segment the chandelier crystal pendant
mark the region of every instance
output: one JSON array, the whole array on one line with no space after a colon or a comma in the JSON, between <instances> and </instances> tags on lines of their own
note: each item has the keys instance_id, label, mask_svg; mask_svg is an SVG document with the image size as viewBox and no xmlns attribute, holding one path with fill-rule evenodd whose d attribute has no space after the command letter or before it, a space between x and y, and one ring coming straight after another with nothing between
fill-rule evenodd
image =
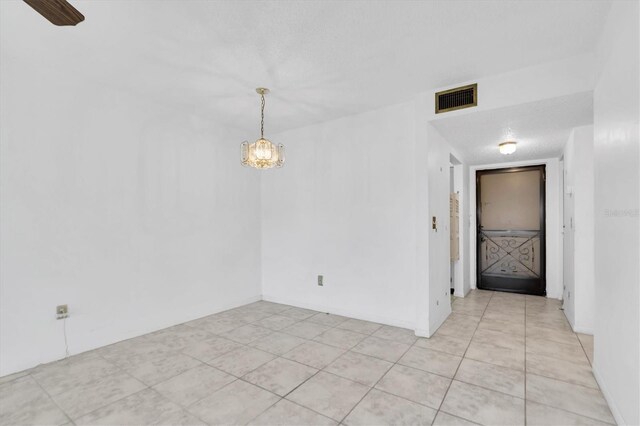
<instances>
[{"instance_id":1,"label":"chandelier crystal pendant","mask_svg":"<svg viewBox=\"0 0 640 426\"><path fill-rule=\"evenodd\" d=\"M284 152L284 146L281 144L276 145L264 138L264 119L265 95L269 93L269 89L263 88L257 88L256 91L261 97L261 125L260 130L261 134L259 139L250 144L245 140L241 145L241 162L243 166L261 169L279 168L283 166L285 161Z\"/></svg>"}]
</instances>

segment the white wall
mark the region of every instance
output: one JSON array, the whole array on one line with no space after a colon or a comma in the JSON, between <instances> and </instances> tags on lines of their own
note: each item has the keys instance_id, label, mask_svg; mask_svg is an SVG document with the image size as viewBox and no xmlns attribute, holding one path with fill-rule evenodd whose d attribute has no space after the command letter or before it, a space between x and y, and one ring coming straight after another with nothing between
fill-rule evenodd
<instances>
[{"instance_id":1,"label":"white wall","mask_svg":"<svg viewBox=\"0 0 640 426\"><path fill-rule=\"evenodd\" d=\"M262 175L262 255L263 291L265 299L404 327L413 328L415 324L416 213L414 158L415 133L414 128L415 105L410 102L274 135L270 139L286 145L288 162L285 168ZM317 286L318 274L324 275L324 287Z\"/></svg>"},{"instance_id":2,"label":"white wall","mask_svg":"<svg viewBox=\"0 0 640 426\"><path fill-rule=\"evenodd\" d=\"M149 101L95 79L88 64L81 77L64 61L44 61L38 56L30 57L31 45L17 37L3 37L0 77L0 180L2 187L0 203L1 244L0 259L0 376L64 357L63 321L55 320L55 306L68 303L71 315L66 324L70 353L74 354L219 311L260 298L259 211L259 174L239 166L237 137L184 107L168 108L157 100ZM25 43L23 56L8 55L4 49L11 43ZM48 39L29 39L44 46ZM110 60L106 53L104 67Z\"/></svg>"},{"instance_id":3,"label":"white wall","mask_svg":"<svg viewBox=\"0 0 640 426\"><path fill-rule=\"evenodd\" d=\"M460 164L454 167L454 178L456 191L459 193L459 239L460 237L459 254L460 258L455 264L454 276L455 288L454 296L458 297L465 297L471 289L470 285L469 256L469 167L465 164Z\"/></svg>"},{"instance_id":4,"label":"white wall","mask_svg":"<svg viewBox=\"0 0 640 426\"><path fill-rule=\"evenodd\" d=\"M547 298L562 299L562 201L561 172L558 158L526 161L492 164L477 166L471 166L469 172L469 205L471 209L469 232L469 266L471 287L475 289L477 280L476 269L476 170L492 169L545 164L546 168L546 184L545 188L546 200L546 284Z\"/></svg>"},{"instance_id":5,"label":"white wall","mask_svg":"<svg viewBox=\"0 0 640 426\"><path fill-rule=\"evenodd\" d=\"M640 385L639 381L640 349L639 285L640 279L640 220L638 212L640 204L639 98L640 84L639 49L639 3L635 1L621 1L613 3L598 49L598 78L594 92L595 214L595 265L596 309L594 343L594 373L618 424L640 425Z\"/></svg>"},{"instance_id":6,"label":"white wall","mask_svg":"<svg viewBox=\"0 0 640 426\"><path fill-rule=\"evenodd\" d=\"M575 332L593 334L595 294L594 281L594 165L593 148L593 126L583 126L572 130L564 152L564 260L564 311Z\"/></svg>"},{"instance_id":7,"label":"white wall","mask_svg":"<svg viewBox=\"0 0 640 426\"><path fill-rule=\"evenodd\" d=\"M450 222L449 199L449 168L451 148L447 142L432 125L428 125L427 133L428 153L427 161L429 177L428 178L429 214L426 221L431 225L433 217L436 217L437 225L436 231L429 225L429 335L433 334L451 312L450 293Z\"/></svg>"}]
</instances>

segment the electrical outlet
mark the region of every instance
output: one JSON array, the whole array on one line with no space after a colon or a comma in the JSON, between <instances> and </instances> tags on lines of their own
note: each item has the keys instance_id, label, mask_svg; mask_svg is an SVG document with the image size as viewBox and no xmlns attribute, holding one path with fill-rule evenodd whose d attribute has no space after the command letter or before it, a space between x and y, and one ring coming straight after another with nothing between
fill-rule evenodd
<instances>
[{"instance_id":1,"label":"electrical outlet","mask_svg":"<svg viewBox=\"0 0 640 426\"><path fill-rule=\"evenodd\" d=\"M317 285L319 286L323 286L323 275L318 275L317 280Z\"/></svg>"},{"instance_id":2,"label":"electrical outlet","mask_svg":"<svg viewBox=\"0 0 640 426\"><path fill-rule=\"evenodd\" d=\"M68 307L65 303L65 305L58 305L56 308L56 318L59 319L63 319L68 317L69 316L68 311Z\"/></svg>"}]
</instances>

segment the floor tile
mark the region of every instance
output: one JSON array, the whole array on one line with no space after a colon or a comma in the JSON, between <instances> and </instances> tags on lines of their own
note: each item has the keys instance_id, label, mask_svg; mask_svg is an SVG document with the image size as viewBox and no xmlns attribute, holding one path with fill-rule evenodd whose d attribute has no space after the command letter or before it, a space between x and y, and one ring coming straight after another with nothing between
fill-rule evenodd
<instances>
[{"instance_id":1,"label":"floor tile","mask_svg":"<svg viewBox=\"0 0 640 426\"><path fill-rule=\"evenodd\" d=\"M436 413L433 425L521 423L525 414L528 424L595 424L614 423L610 411L592 375L593 336L573 334L558 300L475 289L463 299L453 297L454 311L430 339L416 338L414 331L265 301L257 302L144 335L0 379L0 424L55 424L61 426L74 422L97 424L196 424L206 421L212 423L299 424L428 424Z\"/></svg>"},{"instance_id":2,"label":"floor tile","mask_svg":"<svg viewBox=\"0 0 640 426\"><path fill-rule=\"evenodd\" d=\"M231 351L243 346L240 344L224 338L216 336L213 336L191 344L182 350L182 353L204 362L211 360Z\"/></svg>"},{"instance_id":3,"label":"floor tile","mask_svg":"<svg viewBox=\"0 0 640 426\"><path fill-rule=\"evenodd\" d=\"M325 371L329 372L365 385L371 387L394 365L390 362L353 352L348 352L338 358L326 367Z\"/></svg>"},{"instance_id":4,"label":"floor tile","mask_svg":"<svg viewBox=\"0 0 640 426\"><path fill-rule=\"evenodd\" d=\"M472 343L477 342L490 344L499 347L516 350L520 350L524 351L525 343L525 339L524 335L517 335L500 332L492 330L482 329L478 328L471 341Z\"/></svg>"},{"instance_id":5,"label":"floor tile","mask_svg":"<svg viewBox=\"0 0 640 426\"><path fill-rule=\"evenodd\" d=\"M300 426L304 425L325 426L332 426L337 425L337 422L327 417L321 415L313 411L285 399L282 399L255 419L249 423L249 425L258 426Z\"/></svg>"},{"instance_id":6,"label":"floor tile","mask_svg":"<svg viewBox=\"0 0 640 426\"><path fill-rule=\"evenodd\" d=\"M281 355L293 349L301 344L306 342L306 340L292 335L279 332L275 332L263 338L249 344L249 346L257 348L277 355Z\"/></svg>"},{"instance_id":7,"label":"floor tile","mask_svg":"<svg viewBox=\"0 0 640 426\"><path fill-rule=\"evenodd\" d=\"M318 336L324 332L332 328L332 327L325 325L316 323L309 321L302 321L297 323L282 330L282 332L306 339L312 339Z\"/></svg>"},{"instance_id":8,"label":"floor tile","mask_svg":"<svg viewBox=\"0 0 640 426\"><path fill-rule=\"evenodd\" d=\"M591 366L587 363L581 363L570 361L562 360L539 354L529 353L526 358L526 369L527 373L532 373L538 375L552 378L563 381L598 389L598 386L591 371Z\"/></svg>"},{"instance_id":9,"label":"floor tile","mask_svg":"<svg viewBox=\"0 0 640 426\"><path fill-rule=\"evenodd\" d=\"M93 383L97 380L121 372L120 368L101 357L94 352L90 352L75 356L55 362L39 366L33 369L32 376L49 394L60 394L78 387Z\"/></svg>"},{"instance_id":10,"label":"floor tile","mask_svg":"<svg viewBox=\"0 0 640 426\"><path fill-rule=\"evenodd\" d=\"M400 365L396 365L377 383L376 388L418 403L437 409L440 405L448 389L451 380L444 377L416 369Z\"/></svg>"},{"instance_id":11,"label":"floor tile","mask_svg":"<svg viewBox=\"0 0 640 426\"><path fill-rule=\"evenodd\" d=\"M505 367L517 369L524 371L525 365L525 354L524 347L519 350L508 349L487 343L474 342L472 341L467 350L465 357L472 359Z\"/></svg>"},{"instance_id":12,"label":"floor tile","mask_svg":"<svg viewBox=\"0 0 640 426\"><path fill-rule=\"evenodd\" d=\"M456 337L438 334L437 334L429 338L421 338L416 341L415 346L427 349L437 350L438 351L460 356L464 355L471 339L464 339Z\"/></svg>"},{"instance_id":13,"label":"floor tile","mask_svg":"<svg viewBox=\"0 0 640 426\"><path fill-rule=\"evenodd\" d=\"M102 356L145 384L151 386L183 372L200 364L200 362L192 357L178 352L163 344L143 338L136 338L103 348L97 351Z\"/></svg>"},{"instance_id":14,"label":"floor tile","mask_svg":"<svg viewBox=\"0 0 640 426\"><path fill-rule=\"evenodd\" d=\"M32 373L32 369L28 369L30 370L25 370L15 373L7 375L0 377L0 385L10 382L19 378L24 377Z\"/></svg>"},{"instance_id":15,"label":"floor tile","mask_svg":"<svg viewBox=\"0 0 640 426\"><path fill-rule=\"evenodd\" d=\"M207 365L201 365L185 372L168 380L155 385L154 389L171 401L175 402L183 406L188 406L207 396L211 393L236 380L235 377L222 371Z\"/></svg>"},{"instance_id":16,"label":"floor tile","mask_svg":"<svg viewBox=\"0 0 640 426\"><path fill-rule=\"evenodd\" d=\"M499 311L488 311L483 315L482 320L499 321L514 324L525 325L525 314L517 314Z\"/></svg>"},{"instance_id":17,"label":"floor tile","mask_svg":"<svg viewBox=\"0 0 640 426\"><path fill-rule=\"evenodd\" d=\"M531 353L549 356L554 358L581 364L589 364L589 362L582 347L578 345L560 343L552 341L532 338L527 338L526 345L526 350L527 354Z\"/></svg>"},{"instance_id":18,"label":"floor tile","mask_svg":"<svg viewBox=\"0 0 640 426\"><path fill-rule=\"evenodd\" d=\"M319 372L287 396L287 399L340 422L362 398L370 388L360 384L337 376L326 372Z\"/></svg>"},{"instance_id":19,"label":"floor tile","mask_svg":"<svg viewBox=\"0 0 640 426\"><path fill-rule=\"evenodd\" d=\"M438 329L434 335L437 336L443 335L465 339L470 340L474 334L476 326L472 326L450 322L444 322Z\"/></svg>"},{"instance_id":20,"label":"floor tile","mask_svg":"<svg viewBox=\"0 0 640 426\"><path fill-rule=\"evenodd\" d=\"M280 315L273 315L255 323L256 325L276 331L282 330L282 329L290 326L300 321L294 318L289 317Z\"/></svg>"},{"instance_id":21,"label":"floor tile","mask_svg":"<svg viewBox=\"0 0 640 426\"><path fill-rule=\"evenodd\" d=\"M394 341L371 336L364 339L353 348L352 351L382 359L391 362L396 362L410 347L410 345Z\"/></svg>"},{"instance_id":22,"label":"floor tile","mask_svg":"<svg viewBox=\"0 0 640 426\"><path fill-rule=\"evenodd\" d=\"M152 386L160 382L164 381L181 373L202 364L201 362L190 356L180 353L171 352L145 359L139 359L138 362L132 365L124 365L123 370L148 386Z\"/></svg>"},{"instance_id":23,"label":"floor tile","mask_svg":"<svg viewBox=\"0 0 640 426\"><path fill-rule=\"evenodd\" d=\"M454 380L442 404L441 410L445 412L477 423L491 425L505 425L512 426L525 424L525 413L524 400L511 396Z\"/></svg>"},{"instance_id":24,"label":"floor tile","mask_svg":"<svg viewBox=\"0 0 640 426\"><path fill-rule=\"evenodd\" d=\"M575 334L569 331L545 328L541 327L530 326L528 325L526 330L526 334L527 338L532 338L548 340L554 341L560 343L571 344L576 345L580 345L579 341Z\"/></svg>"},{"instance_id":25,"label":"floor tile","mask_svg":"<svg viewBox=\"0 0 640 426\"><path fill-rule=\"evenodd\" d=\"M259 339L263 338L272 333L272 330L252 324L249 324L238 328L221 334L221 336L239 343L243 344L247 344Z\"/></svg>"},{"instance_id":26,"label":"floor tile","mask_svg":"<svg viewBox=\"0 0 640 426\"><path fill-rule=\"evenodd\" d=\"M569 411L573 413L592 418L609 423L615 423L607 404L599 390L560 381L532 374L527 374L526 393L527 400L536 402Z\"/></svg>"},{"instance_id":27,"label":"floor tile","mask_svg":"<svg viewBox=\"0 0 640 426\"><path fill-rule=\"evenodd\" d=\"M345 349L350 349L366 338L367 335L347 330L336 328L326 331L318 336L313 340L333 346Z\"/></svg>"},{"instance_id":28,"label":"floor tile","mask_svg":"<svg viewBox=\"0 0 640 426\"><path fill-rule=\"evenodd\" d=\"M503 332L501 333L514 334L520 336L525 336L525 324L523 323L508 321L500 319L483 318L480 322L478 326L478 330L489 330Z\"/></svg>"},{"instance_id":29,"label":"floor tile","mask_svg":"<svg viewBox=\"0 0 640 426\"><path fill-rule=\"evenodd\" d=\"M403 328L384 325L372 334L375 337L396 341L402 343L411 345L418 339L413 330Z\"/></svg>"},{"instance_id":30,"label":"floor tile","mask_svg":"<svg viewBox=\"0 0 640 426\"><path fill-rule=\"evenodd\" d=\"M308 321L317 323L332 327L336 326L349 319L339 315L335 315L327 313L319 313L309 318L308 317Z\"/></svg>"},{"instance_id":31,"label":"floor tile","mask_svg":"<svg viewBox=\"0 0 640 426\"><path fill-rule=\"evenodd\" d=\"M248 309L241 307L233 310L227 311L218 315L219 317L231 319L237 321L243 322L247 324L256 322L266 318L273 314L257 309Z\"/></svg>"},{"instance_id":32,"label":"floor tile","mask_svg":"<svg viewBox=\"0 0 640 426\"><path fill-rule=\"evenodd\" d=\"M210 316L186 323L185 325L195 328L201 329L216 335L222 334L247 324L246 322L232 318L223 318L214 316Z\"/></svg>"},{"instance_id":33,"label":"floor tile","mask_svg":"<svg viewBox=\"0 0 640 426\"><path fill-rule=\"evenodd\" d=\"M79 384L75 387L58 394L50 394L58 406L63 410L73 419L75 419L96 409L115 401L144 389L146 385L123 372L119 372L108 376Z\"/></svg>"},{"instance_id":34,"label":"floor tile","mask_svg":"<svg viewBox=\"0 0 640 426\"><path fill-rule=\"evenodd\" d=\"M325 367L345 352L345 350L313 341L308 341L284 354L283 357L318 369L321 369Z\"/></svg>"},{"instance_id":35,"label":"floor tile","mask_svg":"<svg viewBox=\"0 0 640 426\"><path fill-rule=\"evenodd\" d=\"M295 307L292 307L279 313L281 315L289 317L300 320L304 320L318 314L318 312L312 310Z\"/></svg>"},{"instance_id":36,"label":"floor tile","mask_svg":"<svg viewBox=\"0 0 640 426\"><path fill-rule=\"evenodd\" d=\"M472 426L478 424L469 421L446 413L442 411L439 411L434 421L433 426Z\"/></svg>"},{"instance_id":37,"label":"floor tile","mask_svg":"<svg viewBox=\"0 0 640 426\"><path fill-rule=\"evenodd\" d=\"M188 411L209 424L220 425L241 425L247 423L255 418L268 408L277 402L281 398L276 395L251 384L241 380L237 380L196 403L189 407Z\"/></svg>"},{"instance_id":38,"label":"floor tile","mask_svg":"<svg viewBox=\"0 0 640 426\"><path fill-rule=\"evenodd\" d=\"M0 386L0 424L5 425L36 425L43 424L60 425L70 421L67 417L57 406L35 381L32 377L27 375L5 383Z\"/></svg>"},{"instance_id":39,"label":"floor tile","mask_svg":"<svg viewBox=\"0 0 640 426\"><path fill-rule=\"evenodd\" d=\"M593 364L593 360L594 344L593 336L591 335L582 334L578 333L577 336L583 348L590 363Z\"/></svg>"},{"instance_id":40,"label":"floor tile","mask_svg":"<svg viewBox=\"0 0 640 426\"><path fill-rule=\"evenodd\" d=\"M76 425L153 425L160 424L183 425L205 425L202 421L187 412L180 406L168 400L152 389L144 390L106 406L76 420Z\"/></svg>"},{"instance_id":41,"label":"floor tile","mask_svg":"<svg viewBox=\"0 0 640 426\"><path fill-rule=\"evenodd\" d=\"M235 376L240 377L244 375L275 358L276 356L270 353L249 347L242 347L237 349L208 362L208 364L212 366Z\"/></svg>"},{"instance_id":42,"label":"floor tile","mask_svg":"<svg viewBox=\"0 0 640 426\"><path fill-rule=\"evenodd\" d=\"M245 306L254 308L262 312L273 314L276 314L290 308L292 306L267 301L259 301Z\"/></svg>"},{"instance_id":43,"label":"floor tile","mask_svg":"<svg viewBox=\"0 0 640 426\"><path fill-rule=\"evenodd\" d=\"M150 334L145 337L152 342L158 343L173 350L180 351L192 344L214 337L214 335L204 330L188 326L184 324L181 324L176 326L161 330Z\"/></svg>"},{"instance_id":44,"label":"floor tile","mask_svg":"<svg viewBox=\"0 0 640 426\"><path fill-rule=\"evenodd\" d=\"M455 380L480 386L489 389L505 393L520 398L524 398L525 392L525 373L522 371L485 363L466 358L462 361L455 376Z\"/></svg>"},{"instance_id":45,"label":"floor tile","mask_svg":"<svg viewBox=\"0 0 640 426\"><path fill-rule=\"evenodd\" d=\"M364 334L371 334L373 333L382 327L382 325L377 323L355 319L348 319L347 321L343 322L336 327L340 328L345 329L353 331Z\"/></svg>"},{"instance_id":46,"label":"floor tile","mask_svg":"<svg viewBox=\"0 0 640 426\"><path fill-rule=\"evenodd\" d=\"M351 412L346 418L343 423L349 426L392 425L431 425L435 417L436 410L378 390L372 389L363 399Z\"/></svg>"},{"instance_id":47,"label":"floor tile","mask_svg":"<svg viewBox=\"0 0 640 426\"><path fill-rule=\"evenodd\" d=\"M414 346L406 352L402 358L397 363L452 378L455 374L457 368L462 358L458 356L446 353L418 347Z\"/></svg>"},{"instance_id":48,"label":"floor tile","mask_svg":"<svg viewBox=\"0 0 640 426\"><path fill-rule=\"evenodd\" d=\"M282 358L277 358L259 367L255 370L242 377L247 381L270 391L281 396L286 395L306 380L315 374L318 370L314 368L292 361Z\"/></svg>"},{"instance_id":49,"label":"floor tile","mask_svg":"<svg viewBox=\"0 0 640 426\"><path fill-rule=\"evenodd\" d=\"M606 426L610 424L593 419L575 414L562 410L539 404L531 401L526 401L526 415L527 425L536 426L556 426L560 425L565 426Z\"/></svg>"}]
</instances>

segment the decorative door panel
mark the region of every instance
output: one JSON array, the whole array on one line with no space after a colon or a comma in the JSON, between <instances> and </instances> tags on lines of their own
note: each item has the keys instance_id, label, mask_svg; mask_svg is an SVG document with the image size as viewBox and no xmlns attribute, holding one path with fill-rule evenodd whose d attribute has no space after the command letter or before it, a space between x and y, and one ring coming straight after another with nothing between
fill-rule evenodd
<instances>
[{"instance_id":1,"label":"decorative door panel","mask_svg":"<svg viewBox=\"0 0 640 426\"><path fill-rule=\"evenodd\" d=\"M478 288L542 295L546 293L544 232L545 218L545 187L544 166L477 171L477 278Z\"/></svg>"}]
</instances>

